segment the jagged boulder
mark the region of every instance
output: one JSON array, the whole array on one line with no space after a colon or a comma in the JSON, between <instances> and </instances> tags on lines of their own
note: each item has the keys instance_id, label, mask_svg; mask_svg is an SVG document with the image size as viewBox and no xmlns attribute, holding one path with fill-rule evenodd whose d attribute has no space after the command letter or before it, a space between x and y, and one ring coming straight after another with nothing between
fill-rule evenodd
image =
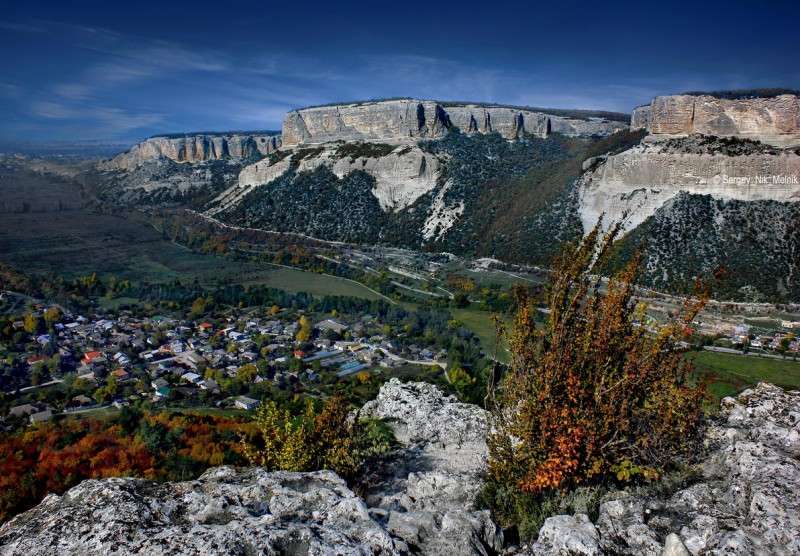
<instances>
[{"instance_id":1,"label":"jagged boulder","mask_svg":"<svg viewBox=\"0 0 800 556\"><path fill-rule=\"evenodd\" d=\"M502 534L492 520L488 511L478 511L473 508L475 498L482 485L488 453L486 438L489 428L487 412L476 406L459 402L451 396L444 395L438 387L424 383L404 383L394 378L382 387L377 398L363 406L362 415L386 419L403 447L365 478L366 489L365 498L373 516L386 526L390 533L404 542L409 550L422 554L463 555L486 555L502 549Z\"/></svg>"},{"instance_id":2,"label":"jagged boulder","mask_svg":"<svg viewBox=\"0 0 800 556\"><path fill-rule=\"evenodd\" d=\"M195 555L200 554L266 554L385 555L397 553L391 536L370 517L365 505L335 473L324 471L311 473L269 472L256 468L243 470L222 467L209 470L197 480L177 483L163 483L127 478L84 481L61 496L50 495L37 507L14 518L0 529L0 552L3 556L137 554Z\"/></svg>"},{"instance_id":3,"label":"jagged boulder","mask_svg":"<svg viewBox=\"0 0 800 556\"><path fill-rule=\"evenodd\" d=\"M529 553L533 556L558 555L585 556L593 556L601 554L598 531L586 514L576 514L575 516L561 515L548 518L540 529L537 541L532 546Z\"/></svg>"}]
</instances>

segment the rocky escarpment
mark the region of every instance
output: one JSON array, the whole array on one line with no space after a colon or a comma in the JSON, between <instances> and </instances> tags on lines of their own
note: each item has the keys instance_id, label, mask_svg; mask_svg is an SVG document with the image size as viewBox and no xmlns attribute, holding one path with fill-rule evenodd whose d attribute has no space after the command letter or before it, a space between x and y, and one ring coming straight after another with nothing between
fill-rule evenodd
<instances>
[{"instance_id":1,"label":"rocky escarpment","mask_svg":"<svg viewBox=\"0 0 800 556\"><path fill-rule=\"evenodd\" d=\"M648 129L650 125L651 113L651 108L649 104L634 108L631 118L631 125L630 123L631 130Z\"/></svg>"},{"instance_id":2,"label":"rocky escarpment","mask_svg":"<svg viewBox=\"0 0 800 556\"><path fill-rule=\"evenodd\" d=\"M772 385L762 384L734 398L725 398L722 403L721 419L710 427L705 436L709 454L700 467L701 477L698 482L664 499L620 494L600 505L599 517L593 525L585 514L548 518L540 532L538 541L524 551L528 555L545 556L566 554L585 555L651 555L800 554L800 400L800 392L786 392Z\"/></svg>"},{"instance_id":3,"label":"rocky escarpment","mask_svg":"<svg viewBox=\"0 0 800 556\"><path fill-rule=\"evenodd\" d=\"M471 509L486 459L487 414L481 409L444 395L437 387L422 383L403 384L395 379L383 386L377 399L363 408L364 414L387 419L402 446L385 462L364 478L365 499L356 496L339 477L330 472L301 473L267 472L258 468L237 470L229 467L212 468L196 480L179 483L159 483L135 479L87 480L61 496L49 495L38 507L18 516L0 528L0 555L113 554L265 554L386 555L391 554L492 555L502 548L502 536L486 512Z\"/></svg>"},{"instance_id":4,"label":"rocky escarpment","mask_svg":"<svg viewBox=\"0 0 800 556\"><path fill-rule=\"evenodd\" d=\"M648 107L635 109L631 125L646 127L652 135L674 135L697 134L744 137L779 146L800 146L800 98L795 94L785 94L762 98L727 99L709 95L687 95L656 96Z\"/></svg>"},{"instance_id":5,"label":"rocky escarpment","mask_svg":"<svg viewBox=\"0 0 800 556\"><path fill-rule=\"evenodd\" d=\"M415 145L393 147L388 145L356 144L355 148L345 148L340 144L333 143L311 151L289 151L285 158L276 159L266 158L244 168L239 176L238 184L220 194L212 203L209 214L216 214L235 205L247 194L259 186L268 184L291 169L300 172L309 172L323 166L331 170L339 179L355 171L364 171L375 179L375 187L371 190L383 211L401 210L435 187L439 176L441 163L439 158L422 150Z\"/></svg>"},{"instance_id":6,"label":"rocky escarpment","mask_svg":"<svg viewBox=\"0 0 800 556\"><path fill-rule=\"evenodd\" d=\"M732 144L723 140L695 136L682 139L656 140L652 137L635 147L607 158L582 177L580 189L580 212L585 232L592 228L602 213L608 222L625 221L625 229L633 229L650 217L662 206L681 192L711 196L725 200L800 202L800 155L793 150L766 149L759 143L740 142Z\"/></svg>"},{"instance_id":7,"label":"rocky escarpment","mask_svg":"<svg viewBox=\"0 0 800 556\"><path fill-rule=\"evenodd\" d=\"M177 162L193 163L227 159L238 161L255 159L273 152L281 146L280 134L256 133L204 134L187 134L183 136L162 136L150 138L135 145L129 150L100 165L101 170L132 170L143 164L156 159L165 158Z\"/></svg>"},{"instance_id":8,"label":"rocky escarpment","mask_svg":"<svg viewBox=\"0 0 800 556\"><path fill-rule=\"evenodd\" d=\"M606 135L628 127L625 123L598 117L575 118L522 108L472 104L439 103L435 101L410 99L392 100L325 106L309 108L289 112L284 119L282 137L284 146L317 144L335 141L363 141L399 144L416 142L420 139L441 137L453 128L465 133L486 133L497 132L507 139L517 139L526 134L544 137L553 132L577 136Z\"/></svg>"},{"instance_id":9,"label":"rocky escarpment","mask_svg":"<svg viewBox=\"0 0 800 556\"><path fill-rule=\"evenodd\" d=\"M796 205L800 200L800 127L798 123L798 97L790 93L758 98L741 98L691 94L655 98L650 104L635 109L631 118L631 128L646 129L649 133L640 144L620 153L585 161L585 173L578 182L579 215L586 234L603 215L605 225L621 221L631 246L643 249L645 256L645 282L652 287L684 293L696 276L706 276L721 265L731 270L731 276L720 297L745 300L737 291L755 291L760 298L776 300L796 299L798 230ZM740 248L735 251L730 249L731 241Z\"/></svg>"}]
</instances>

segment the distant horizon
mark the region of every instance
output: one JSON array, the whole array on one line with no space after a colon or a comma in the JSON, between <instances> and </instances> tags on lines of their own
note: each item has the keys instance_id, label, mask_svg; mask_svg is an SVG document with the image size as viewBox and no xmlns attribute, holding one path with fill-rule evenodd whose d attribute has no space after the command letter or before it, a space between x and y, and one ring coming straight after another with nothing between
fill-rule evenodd
<instances>
[{"instance_id":1,"label":"distant horizon","mask_svg":"<svg viewBox=\"0 0 800 556\"><path fill-rule=\"evenodd\" d=\"M658 96L690 91L774 87L800 89L800 69L792 56L800 5L780 0L753 8L751 3L715 0L698 5L687 0L669 2L656 20L638 3L630 1L609 2L599 9L571 0L532 5L500 1L490 5L449 0L407 3L402 9L353 1L296 5L274 2L244 13L221 13L196 2L157 3L144 0L133 9L93 0L70 6L51 0L33 0L8 6L0 18L0 44L6 54L0 61L0 141L98 140L132 142L154 135L200 129L279 129L284 113L304 107L388 97L456 100L468 98L471 102L626 113Z\"/></svg>"}]
</instances>

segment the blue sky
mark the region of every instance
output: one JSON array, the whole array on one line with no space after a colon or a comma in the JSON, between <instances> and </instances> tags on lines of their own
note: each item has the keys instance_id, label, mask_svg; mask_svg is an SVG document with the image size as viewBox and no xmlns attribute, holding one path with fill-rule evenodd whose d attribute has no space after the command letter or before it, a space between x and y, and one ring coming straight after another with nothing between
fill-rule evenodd
<instances>
[{"instance_id":1,"label":"blue sky","mask_svg":"<svg viewBox=\"0 0 800 556\"><path fill-rule=\"evenodd\" d=\"M134 140L156 133L195 130L278 129L285 111L312 104L393 96L486 101L538 106L626 111L654 96L682 91L776 86L800 88L797 33L800 3L775 1L643 2L479 2L295 2L110 2L45 2L30 0L3 7L0 17L0 140Z\"/></svg>"}]
</instances>

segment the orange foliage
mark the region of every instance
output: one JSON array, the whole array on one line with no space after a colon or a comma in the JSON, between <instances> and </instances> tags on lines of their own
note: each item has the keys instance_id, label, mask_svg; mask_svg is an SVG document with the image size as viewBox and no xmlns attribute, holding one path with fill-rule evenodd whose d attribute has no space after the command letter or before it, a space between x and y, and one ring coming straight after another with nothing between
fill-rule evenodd
<instances>
[{"instance_id":1,"label":"orange foliage","mask_svg":"<svg viewBox=\"0 0 800 556\"><path fill-rule=\"evenodd\" d=\"M244 463L239 437L252 426L233 419L185 414L133 414L131 422L69 419L59 423L48 423L0 438L0 522L36 504L48 493L62 493L84 479L123 476L132 476L153 479L184 479L187 467L195 475L212 466ZM163 446L156 444L160 434L164 436Z\"/></svg>"},{"instance_id":2,"label":"orange foliage","mask_svg":"<svg viewBox=\"0 0 800 556\"><path fill-rule=\"evenodd\" d=\"M634 297L638 258L605 284L597 277L618 229L614 229L602 241L596 228L581 245L565 252L555 264L548 293L549 318L544 327L536 329L533 316L536 310L529 298L521 298L509 342L512 359L511 368L501 386L495 406L496 431L490 438L490 471L497 482L514 485L519 491L534 494L555 489L569 488L610 478L622 481L654 478L689 451L701 421L704 389L690 383L691 368L674 346L705 302L705 294L687 302L682 316L661 329L647 330L645 308L637 305Z\"/></svg>"}]
</instances>

